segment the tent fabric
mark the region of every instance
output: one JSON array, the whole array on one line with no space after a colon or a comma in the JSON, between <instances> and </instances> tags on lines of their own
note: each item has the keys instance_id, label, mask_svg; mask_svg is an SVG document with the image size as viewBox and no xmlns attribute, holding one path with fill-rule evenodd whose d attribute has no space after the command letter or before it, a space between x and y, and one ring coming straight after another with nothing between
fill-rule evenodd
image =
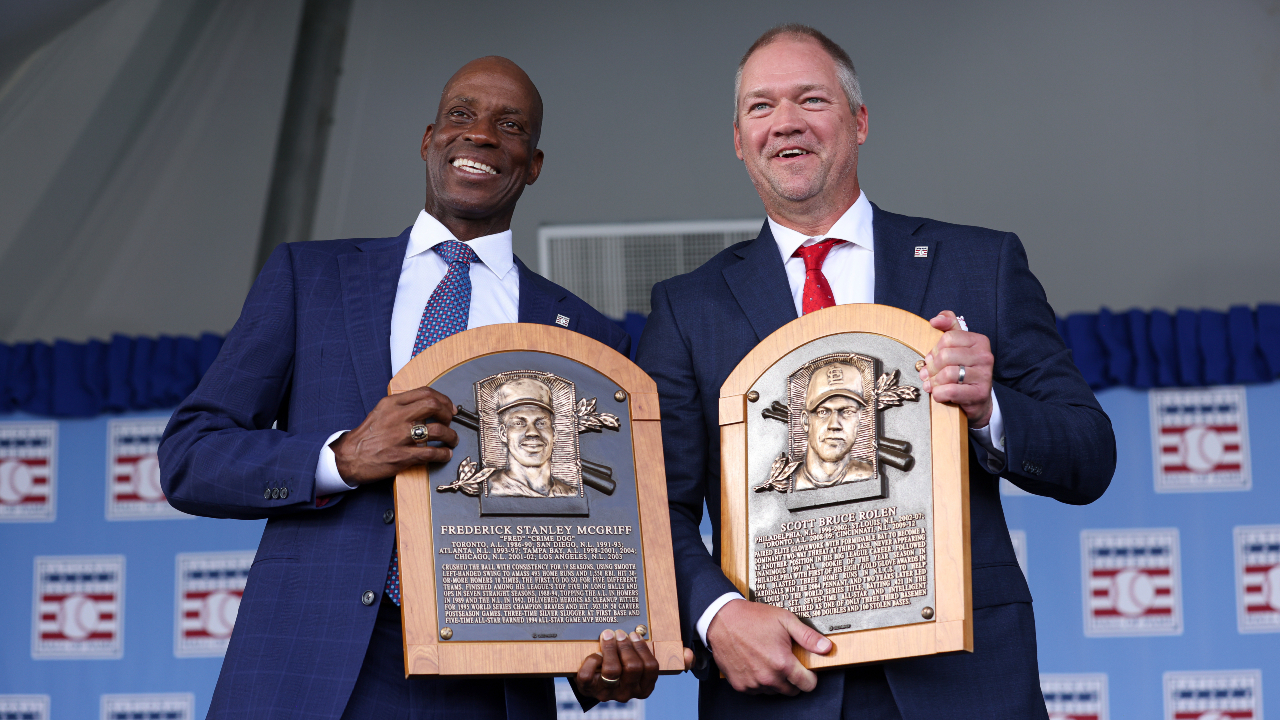
<instances>
[{"instance_id":1,"label":"tent fabric","mask_svg":"<svg viewBox=\"0 0 1280 720\"><path fill-rule=\"evenodd\" d=\"M1240 305L1225 312L1211 310L1143 311L1080 313L1058 319L1058 328L1086 380L1095 390L1116 386L1140 388L1264 383L1280 376L1280 305L1259 305L1255 310ZM90 417L104 413L173 407L192 391L221 348L223 337L206 333L198 338L161 336L157 338L114 336L111 341L0 344L0 414L18 411L49 417ZM646 318L630 312L619 324L631 334L637 345Z\"/></svg>"}]
</instances>

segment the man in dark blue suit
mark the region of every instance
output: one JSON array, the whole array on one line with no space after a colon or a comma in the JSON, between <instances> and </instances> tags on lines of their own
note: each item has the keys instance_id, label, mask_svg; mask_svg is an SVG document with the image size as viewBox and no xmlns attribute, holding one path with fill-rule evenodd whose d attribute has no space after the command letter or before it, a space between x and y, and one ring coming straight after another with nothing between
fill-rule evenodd
<instances>
[{"instance_id":1,"label":"man in dark blue suit","mask_svg":"<svg viewBox=\"0 0 1280 720\"><path fill-rule=\"evenodd\" d=\"M858 148L867 138L868 121L853 65L845 51L813 28L795 25L778 27L759 38L740 62L735 90L734 144L769 216L757 239L728 248L697 270L654 286L651 312L638 349L638 363L658 382L683 638L696 651L695 672L701 677L700 712L706 718L848 718L928 720L947 718L1046 718L1039 688L1032 599L1015 559L997 490L1000 476L1031 492L1073 504L1087 504L1102 495L1115 469L1115 446L1111 427L1056 331L1053 313L1015 235L887 213L866 200L857 179ZM876 302L914 312L945 332L919 377L934 400L959 404L969 420L974 652L910 659L815 673L803 668L792 653L793 642L819 654L829 651L832 643L786 610L743 599L720 570L720 460L718 402L721 385L744 356L766 337L802 313L849 302ZM698 533L704 501L709 509L715 548L709 555Z\"/></svg>"},{"instance_id":2,"label":"man in dark blue suit","mask_svg":"<svg viewBox=\"0 0 1280 720\"><path fill-rule=\"evenodd\" d=\"M411 466L448 460L458 437L449 426L456 405L429 387L386 396L390 377L426 345L463 328L505 322L542 323L577 331L627 354L630 340L623 330L567 291L533 273L511 252L510 220L524 187L537 181L544 155L536 148L542 119L542 99L525 73L508 59L489 57L468 63L445 85L435 122L426 129L420 152L427 166L426 202L414 225L397 237L298 243L278 246L259 276L219 356L194 392L175 410L159 450L163 487L170 504L193 515L268 520L248 581L208 716L212 718L555 718L556 710L551 679L437 677L405 679L391 477ZM601 653L588 656L574 681L581 698L622 700L649 695L657 679L657 662L637 636L604 631ZM415 425L425 425L428 443L411 436Z\"/></svg>"}]
</instances>

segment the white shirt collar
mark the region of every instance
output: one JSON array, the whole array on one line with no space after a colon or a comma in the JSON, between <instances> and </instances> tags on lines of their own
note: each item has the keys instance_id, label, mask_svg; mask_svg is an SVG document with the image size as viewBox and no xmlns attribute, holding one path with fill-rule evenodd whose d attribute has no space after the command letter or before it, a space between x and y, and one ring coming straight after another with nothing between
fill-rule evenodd
<instances>
[{"instance_id":1,"label":"white shirt collar","mask_svg":"<svg viewBox=\"0 0 1280 720\"><path fill-rule=\"evenodd\" d=\"M509 229L502 232L473 239L466 243L477 255L482 263L501 279L514 267L512 244L512 234ZM405 257L411 257L430 250L437 244L450 240L456 240L452 232L426 211L422 209L412 228Z\"/></svg>"},{"instance_id":2,"label":"white shirt collar","mask_svg":"<svg viewBox=\"0 0 1280 720\"><path fill-rule=\"evenodd\" d=\"M788 261L799 247L818 242L829 237L845 240L874 252L874 242L872 224L872 208L865 194L860 191L858 199L836 222L825 235L810 237L780 224L769 216L768 223L784 263Z\"/></svg>"}]
</instances>

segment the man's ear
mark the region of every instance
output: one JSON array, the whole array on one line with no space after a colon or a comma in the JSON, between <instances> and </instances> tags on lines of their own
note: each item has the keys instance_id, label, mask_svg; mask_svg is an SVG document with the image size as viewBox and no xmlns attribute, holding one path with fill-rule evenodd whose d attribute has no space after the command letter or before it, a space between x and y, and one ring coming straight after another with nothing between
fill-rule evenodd
<instances>
[{"instance_id":1,"label":"man's ear","mask_svg":"<svg viewBox=\"0 0 1280 720\"><path fill-rule=\"evenodd\" d=\"M741 147L740 132L736 120L733 124L733 140L735 153L739 160L744 160Z\"/></svg>"},{"instance_id":2,"label":"man's ear","mask_svg":"<svg viewBox=\"0 0 1280 720\"><path fill-rule=\"evenodd\" d=\"M426 126L420 149L421 158L425 161L427 159L428 147L433 134L434 124Z\"/></svg>"},{"instance_id":3,"label":"man's ear","mask_svg":"<svg viewBox=\"0 0 1280 720\"><path fill-rule=\"evenodd\" d=\"M508 443L508 436L507 429L503 423L499 420L498 427L498 434L500 438L504 444Z\"/></svg>"},{"instance_id":4,"label":"man's ear","mask_svg":"<svg viewBox=\"0 0 1280 720\"><path fill-rule=\"evenodd\" d=\"M531 185L535 183L539 176L543 165L544 157L543 151L539 149L535 149L530 160L530 172L525 185Z\"/></svg>"}]
</instances>

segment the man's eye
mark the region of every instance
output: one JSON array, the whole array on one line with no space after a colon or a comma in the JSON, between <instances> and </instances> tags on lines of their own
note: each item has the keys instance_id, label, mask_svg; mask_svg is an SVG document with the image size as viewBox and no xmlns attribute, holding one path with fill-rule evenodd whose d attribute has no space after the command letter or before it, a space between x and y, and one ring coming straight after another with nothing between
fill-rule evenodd
<instances>
[{"instance_id":1,"label":"man's eye","mask_svg":"<svg viewBox=\"0 0 1280 720\"><path fill-rule=\"evenodd\" d=\"M812 97L804 100L803 103L820 103L824 102L823 99L816 97Z\"/></svg>"},{"instance_id":2,"label":"man's eye","mask_svg":"<svg viewBox=\"0 0 1280 720\"><path fill-rule=\"evenodd\" d=\"M757 103L752 105L750 109L752 111L767 109L768 106L767 103Z\"/></svg>"}]
</instances>

